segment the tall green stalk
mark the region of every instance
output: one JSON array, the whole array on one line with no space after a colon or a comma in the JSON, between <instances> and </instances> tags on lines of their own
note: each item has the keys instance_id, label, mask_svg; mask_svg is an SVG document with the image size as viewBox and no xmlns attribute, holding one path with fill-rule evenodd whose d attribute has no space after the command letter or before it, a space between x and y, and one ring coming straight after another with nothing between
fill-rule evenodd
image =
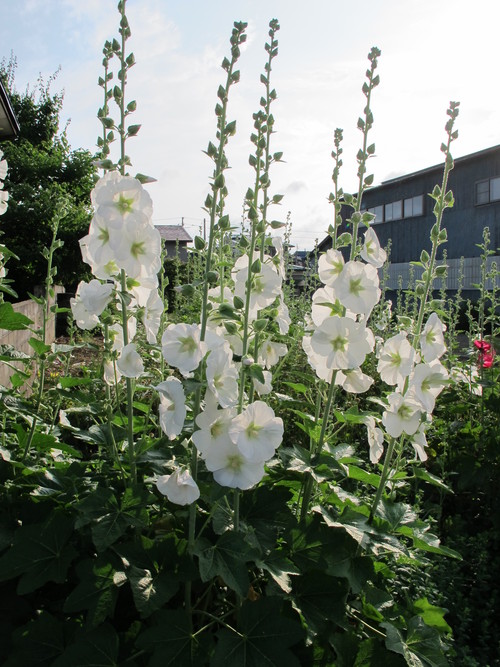
<instances>
[{"instance_id":1,"label":"tall green stalk","mask_svg":"<svg viewBox=\"0 0 500 667\"><path fill-rule=\"evenodd\" d=\"M458 132L453 129L458 113L459 103L451 102L447 114L450 118L445 127L447 135L447 143L441 145L441 149L445 156L445 163L441 187L436 185L431 196L435 203L433 212L436 220L430 235L432 245L430 256L426 251L422 251L420 261L424 268L422 278L418 281L415 291L419 301L418 317L413 332L413 346L416 351L419 345L419 339L423 326L423 322L429 295L435 278L442 274L442 269L447 267L436 267L436 260L438 247L447 241L446 229L441 229L443 214L446 208L453 206L453 195L451 191L446 191L449 174L453 168L453 160L450 149L452 141L458 137ZM392 459L396 442L400 442L400 450L406 436L402 436L399 441L391 438L389 445L386 449L382 472L376 494L370 510L369 520L372 522L388 479L392 472ZM406 378L403 394L408 390L408 378Z\"/></svg>"}]
</instances>

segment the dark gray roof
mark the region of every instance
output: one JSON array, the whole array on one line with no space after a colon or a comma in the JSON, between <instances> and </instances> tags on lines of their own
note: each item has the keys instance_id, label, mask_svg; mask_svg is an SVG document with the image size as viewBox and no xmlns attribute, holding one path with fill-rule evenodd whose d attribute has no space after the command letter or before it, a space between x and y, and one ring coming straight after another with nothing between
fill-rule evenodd
<instances>
[{"instance_id":1,"label":"dark gray roof","mask_svg":"<svg viewBox=\"0 0 500 667\"><path fill-rule=\"evenodd\" d=\"M444 167L444 162L442 163L413 172L382 181L381 186L387 185L392 184L426 174L435 171L442 171ZM454 163L457 164L482 157L484 157L491 153L498 152L500 149L500 145L496 145L458 158L454 158ZM370 188L370 190L375 189L380 186L375 186L375 188Z\"/></svg>"},{"instance_id":2,"label":"dark gray roof","mask_svg":"<svg viewBox=\"0 0 500 667\"><path fill-rule=\"evenodd\" d=\"M167 241L190 242L193 240L182 225L157 225L156 227L160 233L161 238Z\"/></svg>"}]
</instances>

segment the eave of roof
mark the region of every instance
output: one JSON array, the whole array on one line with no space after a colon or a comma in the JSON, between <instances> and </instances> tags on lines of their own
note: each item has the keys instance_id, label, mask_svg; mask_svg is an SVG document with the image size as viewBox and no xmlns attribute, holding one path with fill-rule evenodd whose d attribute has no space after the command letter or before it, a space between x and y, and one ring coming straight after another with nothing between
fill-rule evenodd
<instances>
[{"instance_id":1,"label":"eave of roof","mask_svg":"<svg viewBox=\"0 0 500 667\"><path fill-rule=\"evenodd\" d=\"M444 168L444 162L423 169L390 179L383 181L380 185L369 189L371 190L381 186L390 185L410 179L436 171L442 171ZM491 147L454 159L454 164L456 165L466 161L486 156L488 154L500 151L500 145Z\"/></svg>"},{"instance_id":2,"label":"eave of roof","mask_svg":"<svg viewBox=\"0 0 500 667\"><path fill-rule=\"evenodd\" d=\"M19 134L20 127L11 105L10 100L4 87L0 80L0 140L6 140L14 138Z\"/></svg>"}]
</instances>

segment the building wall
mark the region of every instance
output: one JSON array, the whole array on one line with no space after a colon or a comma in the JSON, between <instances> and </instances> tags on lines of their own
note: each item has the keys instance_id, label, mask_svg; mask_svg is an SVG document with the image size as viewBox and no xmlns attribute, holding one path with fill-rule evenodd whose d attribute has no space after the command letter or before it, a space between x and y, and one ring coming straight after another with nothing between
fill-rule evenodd
<instances>
[{"instance_id":1,"label":"building wall","mask_svg":"<svg viewBox=\"0 0 500 667\"><path fill-rule=\"evenodd\" d=\"M482 205L475 205L475 185L477 181L500 175L500 148L483 155L471 156L455 163L455 167L449 176L448 189L452 190L455 200L454 206L444 212L442 226L448 231L448 242L440 247L438 257L442 257L442 253L445 248L449 258L478 257L482 251L476 245L482 243L483 227L489 227L491 238L491 249L500 247L500 201ZM438 167L382 185L366 192L363 201L363 208L369 208L422 194L424 195L424 215L373 225L383 247L391 240L391 262L398 263L407 262L418 259L421 249L431 250L430 232L435 220L433 213L434 200L428 196L436 184L441 185L442 179L442 168Z\"/></svg>"}]
</instances>

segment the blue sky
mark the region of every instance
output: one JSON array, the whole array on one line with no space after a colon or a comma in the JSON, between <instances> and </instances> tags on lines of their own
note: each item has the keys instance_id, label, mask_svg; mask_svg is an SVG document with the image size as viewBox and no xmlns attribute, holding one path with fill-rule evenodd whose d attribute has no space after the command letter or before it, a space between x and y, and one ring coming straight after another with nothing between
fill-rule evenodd
<instances>
[{"instance_id":1,"label":"blue sky","mask_svg":"<svg viewBox=\"0 0 500 667\"><path fill-rule=\"evenodd\" d=\"M355 124L363 108L362 87L369 49L376 44L382 51L379 67L381 82L374 95L375 124L372 136L377 154L371 162L375 183L440 162L446 109L450 99L462 102L454 153L456 157L500 143L500 93L497 50L500 7L498 0L486 0L473 4L465 0L308 0L211 0L128 0L127 11L133 35L129 43L138 63L130 72L129 89L138 106L132 121L143 125L138 137L128 144L134 170L155 176L159 182L148 187L155 204L154 220L159 224L178 224L182 216L192 236L201 226L212 163L202 152L215 135L216 90L225 77L219 65L228 51L233 20L248 21L248 42L240 58L241 81L231 92L229 117L237 120L237 133L226 150L230 161L228 211L236 225L241 218L243 196L253 177L248 162L253 115L263 91L258 79L266 58L264 46L271 17L280 20L279 53L274 65L272 82L279 96L274 108L276 121L273 150L284 152L285 164L275 165L270 192L285 194L282 206L274 210L273 217L284 220L290 210L293 242L299 249L311 249L315 238L322 238L333 214L326 200L331 188L333 134L336 127L344 128L344 166L341 181L345 190L356 189L356 154L362 138ZM95 115L101 102L97 79L101 72L103 41L117 34L116 0L19 0L2 3L0 31L0 59L14 53L18 62L16 81L18 90L35 84L40 72L45 80L61 66L52 90L64 89L63 125L69 118L68 137L72 146L93 149L100 127Z\"/></svg>"}]
</instances>

